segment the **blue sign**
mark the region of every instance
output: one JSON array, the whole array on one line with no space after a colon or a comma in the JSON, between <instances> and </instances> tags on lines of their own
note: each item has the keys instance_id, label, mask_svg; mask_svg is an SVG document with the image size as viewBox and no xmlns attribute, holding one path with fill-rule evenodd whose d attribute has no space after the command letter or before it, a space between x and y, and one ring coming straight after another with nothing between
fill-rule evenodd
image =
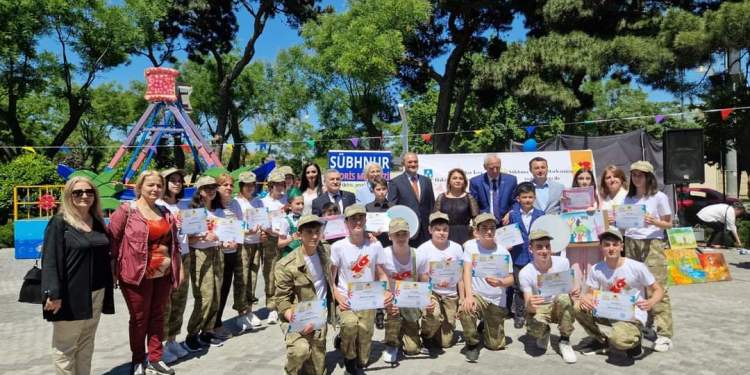
<instances>
[{"instance_id":1,"label":"blue sign","mask_svg":"<svg viewBox=\"0 0 750 375\"><path fill-rule=\"evenodd\" d=\"M390 151L357 151L335 150L329 150L328 155L328 167L340 171L342 176L342 181L365 181L366 179L363 173L363 169L370 163L375 163L381 166L384 179L390 180L390 166L392 155Z\"/></svg>"},{"instance_id":2,"label":"blue sign","mask_svg":"<svg viewBox=\"0 0 750 375\"><path fill-rule=\"evenodd\" d=\"M14 221L14 246L16 259L36 259L41 257L41 249L44 237L44 233L50 217L45 218L33 219L25 219Z\"/></svg>"}]
</instances>

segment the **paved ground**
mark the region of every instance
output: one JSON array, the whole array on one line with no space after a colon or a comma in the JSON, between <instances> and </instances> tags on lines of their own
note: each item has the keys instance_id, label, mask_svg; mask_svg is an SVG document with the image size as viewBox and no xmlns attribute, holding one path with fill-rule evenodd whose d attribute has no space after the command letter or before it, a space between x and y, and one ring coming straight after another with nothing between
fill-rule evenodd
<instances>
[{"instance_id":1,"label":"paved ground","mask_svg":"<svg viewBox=\"0 0 750 375\"><path fill-rule=\"evenodd\" d=\"M377 342L373 347L373 363L367 372L374 374L455 374L468 371L472 374L523 373L588 374L750 374L748 309L750 302L750 255L739 255L732 249L725 252L734 281L675 287L671 287L676 335L674 350L668 353L650 353L645 358L634 363L619 355L584 357L580 355L578 364L566 365L554 351L543 354L525 351L526 343L530 344L521 330L515 330L510 322L506 322L506 334L512 341L506 350L498 352L483 351L477 364L466 363L459 351L462 344L450 349L437 359L415 358L402 361L396 370L379 359L383 347ZM42 319L40 306L16 303L22 277L34 262L14 260L11 249L0 250L0 309L2 316L0 335L5 342L0 349L0 374L52 374L50 353L51 325ZM222 346L174 365L179 374L283 374L285 351L279 326L264 326L259 330L231 339ZM121 295L116 293L117 315L103 316L99 326L93 364L93 374L127 374L130 355L127 331L128 314ZM344 374L338 353L332 350L332 340L329 340L328 367L332 374ZM583 329L578 327L571 340L576 344L583 336ZM375 340L382 340L383 331L376 331Z\"/></svg>"}]
</instances>

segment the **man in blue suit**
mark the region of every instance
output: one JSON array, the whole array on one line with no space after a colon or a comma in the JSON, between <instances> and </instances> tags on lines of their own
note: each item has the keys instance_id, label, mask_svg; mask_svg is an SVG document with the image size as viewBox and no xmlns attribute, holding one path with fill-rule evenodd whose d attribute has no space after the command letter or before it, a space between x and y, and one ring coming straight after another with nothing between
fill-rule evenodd
<instances>
[{"instance_id":1,"label":"man in blue suit","mask_svg":"<svg viewBox=\"0 0 750 375\"><path fill-rule=\"evenodd\" d=\"M502 223L502 219L511 208L514 202L514 193L517 184L517 180L515 176L501 173L501 160L497 154L487 154L484 159L484 168L486 172L470 179L470 194L474 197L478 204L480 211L493 214L498 224Z\"/></svg>"},{"instance_id":2,"label":"man in blue suit","mask_svg":"<svg viewBox=\"0 0 750 375\"><path fill-rule=\"evenodd\" d=\"M434 191L433 193L432 182L428 177L418 174L418 157L416 153L408 152L403 157L404 172L390 181L388 188L388 201L394 205L405 205L412 209L417 215L419 219L420 227L418 233L409 242L411 246L416 248L429 239L430 237L428 230L429 217L433 210L435 202Z\"/></svg>"},{"instance_id":3,"label":"man in blue suit","mask_svg":"<svg viewBox=\"0 0 750 375\"><path fill-rule=\"evenodd\" d=\"M541 157L533 157L529 163L529 168L533 178L532 182L536 192L536 199L534 202L534 208L543 211L547 214L559 214L561 210L560 205L560 201L564 187L563 185L555 181L547 179L548 169L548 165L547 160Z\"/></svg>"},{"instance_id":4,"label":"man in blue suit","mask_svg":"<svg viewBox=\"0 0 750 375\"><path fill-rule=\"evenodd\" d=\"M323 216L323 206L327 203L331 202L335 203L339 206L339 210L342 214L347 207L356 203L356 199L354 194L350 192L341 190L341 175L339 171L335 169L330 169L325 171L324 176L324 183L326 187L326 191L313 200L312 205L312 211L314 215Z\"/></svg>"}]
</instances>

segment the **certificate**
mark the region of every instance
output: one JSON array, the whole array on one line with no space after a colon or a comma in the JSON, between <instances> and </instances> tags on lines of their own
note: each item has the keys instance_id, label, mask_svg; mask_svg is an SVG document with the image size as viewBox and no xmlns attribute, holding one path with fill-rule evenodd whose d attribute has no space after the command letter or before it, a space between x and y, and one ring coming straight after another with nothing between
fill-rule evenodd
<instances>
[{"instance_id":1,"label":"certificate","mask_svg":"<svg viewBox=\"0 0 750 375\"><path fill-rule=\"evenodd\" d=\"M271 223L269 217L267 209L263 207L253 207L245 210L245 217L249 227L258 226L263 229L267 229L271 227Z\"/></svg>"},{"instance_id":2,"label":"certificate","mask_svg":"<svg viewBox=\"0 0 750 375\"><path fill-rule=\"evenodd\" d=\"M358 311L379 309L384 307L385 295L387 287L387 281L375 281L371 282L364 282L348 283L348 290L349 306L352 311Z\"/></svg>"},{"instance_id":3,"label":"certificate","mask_svg":"<svg viewBox=\"0 0 750 375\"><path fill-rule=\"evenodd\" d=\"M495 237L496 243L501 245L507 248L515 246L523 243L524 241L518 223L514 223L509 225L497 228Z\"/></svg>"},{"instance_id":4,"label":"certificate","mask_svg":"<svg viewBox=\"0 0 750 375\"><path fill-rule=\"evenodd\" d=\"M564 189L562 193L562 199L560 200L561 208L564 211L589 210L588 209L595 206L595 189L590 185L589 187L579 187Z\"/></svg>"},{"instance_id":5,"label":"certificate","mask_svg":"<svg viewBox=\"0 0 750 375\"><path fill-rule=\"evenodd\" d=\"M283 222L285 219L285 215L283 210L277 210L268 212L268 217L270 221L271 225L270 224L271 229L274 233L281 234L285 234L285 227Z\"/></svg>"},{"instance_id":6,"label":"certificate","mask_svg":"<svg viewBox=\"0 0 750 375\"><path fill-rule=\"evenodd\" d=\"M642 228L646 226L645 224L646 206L644 205L619 205L614 207L615 227L622 229L635 228Z\"/></svg>"},{"instance_id":7,"label":"certificate","mask_svg":"<svg viewBox=\"0 0 750 375\"><path fill-rule=\"evenodd\" d=\"M484 278L488 277L497 278L506 276L508 273L510 261L510 255L494 254L483 255L481 254L472 254L472 276L477 277Z\"/></svg>"},{"instance_id":8,"label":"certificate","mask_svg":"<svg viewBox=\"0 0 750 375\"><path fill-rule=\"evenodd\" d=\"M366 231L373 232L388 233L390 220L386 212L380 213L366 213Z\"/></svg>"},{"instance_id":9,"label":"certificate","mask_svg":"<svg viewBox=\"0 0 750 375\"><path fill-rule=\"evenodd\" d=\"M183 234L196 234L208 231L206 208L198 208L196 209L186 209L180 211L181 221L182 219L180 231Z\"/></svg>"},{"instance_id":10,"label":"certificate","mask_svg":"<svg viewBox=\"0 0 750 375\"><path fill-rule=\"evenodd\" d=\"M616 293L605 291L593 290L594 302L595 307L592 314L596 317L624 321L631 321L635 318L637 295L622 293Z\"/></svg>"},{"instance_id":11,"label":"certificate","mask_svg":"<svg viewBox=\"0 0 750 375\"><path fill-rule=\"evenodd\" d=\"M547 273L538 275L537 279L540 295L546 298L550 298L562 294L570 293L573 289L573 282L575 275L573 268L568 270L554 273Z\"/></svg>"},{"instance_id":12,"label":"certificate","mask_svg":"<svg viewBox=\"0 0 750 375\"><path fill-rule=\"evenodd\" d=\"M326 324L327 318L326 300L315 299L310 301L298 302L295 307L292 318L292 320L289 325L289 332L299 332L303 330L307 324L312 324L314 329L320 329Z\"/></svg>"},{"instance_id":13,"label":"certificate","mask_svg":"<svg viewBox=\"0 0 750 375\"><path fill-rule=\"evenodd\" d=\"M393 303L400 308L426 308L430 303L430 297L432 290L432 285L428 282L402 281L396 280L394 287L394 298Z\"/></svg>"},{"instance_id":14,"label":"certificate","mask_svg":"<svg viewBox=\"0 0 750 375\"><path fill-rule=\"evenodd\" d=\"M326 240L342 238L348 236L348 231L345 223L345 219L343 215L339 215L337 216L331 216L325 217L326 223L324 231L324 237Z\"/></svg>"},{"instance_id":15,"label":"certificate","mask_svg":"<svg viewBox=\"0 0 750 375\"><path fill-rule=\"evenodd\" d=\"M231 241L239 244L243 243L244 239L244 234L242 230L242 226L241 221L233 218L215 218L216 224L214 231L220 241L225 242L229 242Z\"/></svg>"},{"instance_id":16,"label":"certificate","mask_svg":"<svg viewBox=\"0 0 750 375\"><path fill-rule=\"evenodd\" d=\"M429 262L430 276L430 282L434 285L445 285L450 288L456 285L460 281L463 262L461 261L445 261L435 261Z\"/></svg>"}]
</instances>

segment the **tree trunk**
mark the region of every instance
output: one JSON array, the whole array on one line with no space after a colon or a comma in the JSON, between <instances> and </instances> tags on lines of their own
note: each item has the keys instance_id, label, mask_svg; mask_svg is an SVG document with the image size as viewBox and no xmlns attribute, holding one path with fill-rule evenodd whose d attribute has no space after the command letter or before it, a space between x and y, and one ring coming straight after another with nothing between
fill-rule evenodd
<instances>
[{"instance_id":1,"label":"tree trunk","mask_svg":"<svg viewBox=\"0 0 750 375\"><path fill-rule=\"evenodd\" d=\"M69 99L69 118L54 138L49 147L45 153L48 158L51 159L58 153L61 147L72 133L77 127L84 113L90 104L86 101L77 98Z\"/></svg>"},{"instance_id":2,"label":"tree trunk","mask_svg":"<svg viewBox=\"0 0 750 375\"><path fill-rule=\"evenodd\" d=\"M180 136L175 136L174 139L173 151L174 155L175 167L184 170L185 166L185 155L182 148L182 140Z\"/></svg>"},{"instance_id":3,"label":"tree trunk","mask_svg":"<svg viewBox=\"0 0 750 375\"><path fill-rule=\"evenodd\" d=\"M231 121L231 126L230 130L231 134L234 144L227 168L231 171L236 169L240 167L240 158L243 150L244 142L236 112L236 109L233 108L232 112L233 114Z\"/></svg>"},{"instance_id":4,"label":"tree trunk","mask_svg":"<svg viewBox=\"0 0 750 375\"><path fill-rule=\"evenodd\" d=\"M23 146L32 145L28 142L32 140L27 139L22 129L18 120L17 113L17 97L14 95L9 95L8 102L8 107L7 112L4 113L5 117L6 123L10 129L13 139L14 144L18 146Z\"/></svg>"},{"instance_id":5,"label":"tree trunk","mask_svg":"<svg viewBox=\"0 0 750 375\"><path fill-rule=\"evenodd\" d=\"M458 69L470 41L471 31L464 29L464 36L461 40L451 52L446 62L444 75L441 77L435 74L432 76L438 77L439 91L436 116L433 132L438 133L433 136L433 151L436 153L449 153L451 142L455 138L453 134L440 134L448 132L450 123L450 115Z\"/></svg>"}]
</instances>

